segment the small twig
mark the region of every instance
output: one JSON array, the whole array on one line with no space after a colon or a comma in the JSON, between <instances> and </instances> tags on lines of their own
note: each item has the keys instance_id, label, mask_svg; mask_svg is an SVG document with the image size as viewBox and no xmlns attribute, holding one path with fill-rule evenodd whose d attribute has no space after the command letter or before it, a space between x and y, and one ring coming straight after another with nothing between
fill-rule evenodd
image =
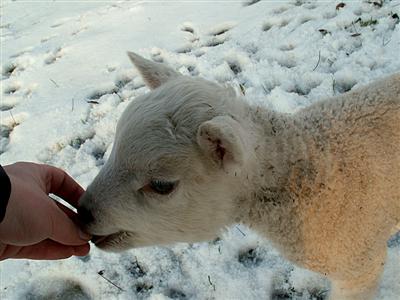
<instances>
[{"instance_id":1,"label":"small twig","mask_svg":"<svg viewBox=\"0 0 400 300\"><path fill-rule=\"evenodd\" d=\"M119 98L121 101L121 102L125 101L123 99L119 94L120 93L115 93Z\"/></svg>"},{"instance_id":2,"label":"small twig","mask_svg":"<svg viewBox=\"0 0 400 300\"><path fill-rule=\"evenodd\" d=\"M235 226L238 231L244 236L246 236L246 234L240 229L238 225Z\"/></svg>"},{"instance_id":3,"label":"small twig","mask_svg":"<svg viewBox=\"0 0 400 300\"><path fill-rule=\"evenodd\" d=\"M10 109L9 111L10 116L11 114L11 118L12 118L15 125L19 125L18 124L14 118L13 114L12 113Z\"/></svg>"},{"instance_id":4,"label":"small twig","mask_svg":"<svg viewBox=\"0 0 400 300\"><path fill-rule=\"evenodd\" d=\"M383 36L382 41L382 46L385 46L390 43L391 39L389 39L386 43L385 40L385 36Z\"/></svg>"},{"instance_id":5,"label":"small twig","mask_svg":"<svg viewBox=\"0 0 400 300\"><path fill-rule=\"evenodd\" d=\"M323 290L321 291L317 294L318 299L319 298L322 297L330 291L328 290Z\"/></svg>"},{"instance_id":6,"label":"small twig","mask_svg":"<svg viewBox=\"0 0 400 300\"><path fill-rule=\"evenodd\" d=\"M53 79L49 78L49 79L53 84L54 82L54 84L58 89L60 87Z\"/></svg>"},{"instance_id":7,"label":"small twig","mask_svg":"<svg viewBox=\"0 0 400 300\"><path fill-rule=\"evenodd\" d=\"M111 284L115 287L119 289L120 291L124 291L124 289L123 289L114 283L109 279L104 276L103 273L104 275L104 270L102 270L98 272L98 276L99 275L105 280Z\"/></svg>"},{"instance_id":8,"label":"small twig","mask_svg":"<svg viewBox=\"0 0 400 300\"><path fill-rule=\"evenodd\" d=\"M74 109L74 98L72 98L71 101L72 101L71 110L73 113Z\"/></svg>"},{"instance_id":9,"label":"small twig","mask_svg":"<svg viewBox=\"0 0 400 300\"><path fill-rule=\"evenodd\" d=\"M319 50L318 60L316 65L312 71L315 71L317 68L320 62L321 55L321 51Z\"/></svg>"},{"instance_id":10,"label":"small twig","mask_svg":"<svg viewBox=\"0 0 400 300\"><path fill-rule=\"evenodd\" d=\"M353 20L352 23L351 23L356 34L358 34L358 32L355 26L355 24ZM360 17L359 19L361 21ZM357 23L358 21L359 20L356 21Z\"/></svg>"},{"instance_id":11,"label":"small twig","mask_svg":"<svg viewBox=\"0 0 400 300\"><path fill-rule=\"evenodd\" d=\"M335 95L335 86L336 82L334 77L333 76L332 87L333 95Z\"/></svg>"},{"instance_id":12,"label":"small twig","mask_svg":"<svg viewBox=\"0 0 400 300\"><path fill-rule=\"evenodd\" d=\"M94 100L88 100L87 103L92 104L99 104L99 102Z\"/></svg>"},{"instance_id":13,"label":"small twig","mask_svg":"<svg viewBox=\"0 0 400 300\"><path fill-rule=\"evenodd\" d=\"M243 84L239 83L239 87L241 92L244 97L245 94L245 86L244 88Z\"/></svg>"},{"instance_id":14,"label":"small twig","mask_svg":"<svg viewBox=\"0 0 400 300\"><path fill-rule=\"evenodd\" d=\"M264 84L261 84L262 89L263 89L266 94L269 94L269 90L267 88Z\"/></svg>"},{"instance_id":15,"label":"small twig","mask_svg":"<svg viewBox=\"0 0 400 300\"><path fill-rule=\"evenodd\" d=\"M211 286L212 286L214 291L216 291L216 287L215 286L211 281L210 275L208 275L208 280Z\"/></svg>"}]
</instances>

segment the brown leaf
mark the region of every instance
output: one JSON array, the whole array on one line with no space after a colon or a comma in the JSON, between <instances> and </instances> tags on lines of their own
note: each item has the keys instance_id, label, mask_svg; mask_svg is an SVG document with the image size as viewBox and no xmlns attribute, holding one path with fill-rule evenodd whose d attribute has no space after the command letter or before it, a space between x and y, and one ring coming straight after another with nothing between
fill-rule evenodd
<instances>
[{"instance_id":1,"label":"brown leaf","mask_svg":"<svg viewBox=\"0 0 400 300\"><path fill-rule=\"evenodd\" d=\"M324 36L329 33L331 33L325 29L319 29L318 31Z\"/></svg>"},{"instance_id":2,"label":"brown leaf","mask_svg":"<svg viewBox=\"0 0 400 300\"><path fill-rule=\"evenodd\" d=\"M346 6L346 4L342 2L336 5L336 10L338 10Z\"/></svg>"}]
</instances>

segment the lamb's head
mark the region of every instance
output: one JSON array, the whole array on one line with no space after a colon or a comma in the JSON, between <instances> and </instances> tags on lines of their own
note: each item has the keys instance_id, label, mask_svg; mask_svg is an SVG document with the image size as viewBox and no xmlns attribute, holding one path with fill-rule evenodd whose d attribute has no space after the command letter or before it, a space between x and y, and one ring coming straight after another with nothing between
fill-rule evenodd
<instances>
[{"instance_id":1,"label":"lamb's head","mask_svg":"<svg viewBox=\"0 0 400 300\"><path fill-rule=\"evenodd\" d=\"M128 53L131 60L138 69L151 92L132 101L126 109L118 122L114 144L110 157L106 163L80 200L79 215L84 225L84 229L95 236L93 240L97 246L103 249L113 251L123 250L128 248L176 242L192 242L214 238L219 229L234 222L235 199L242 188L241 183L246 176L248 163L254 151L243 124L236 118L246 116L246 106L236 99L235 93L230 89L202 79L183 76L163 65L149 61L133 53Z\"/></svg>"}]
</instances>

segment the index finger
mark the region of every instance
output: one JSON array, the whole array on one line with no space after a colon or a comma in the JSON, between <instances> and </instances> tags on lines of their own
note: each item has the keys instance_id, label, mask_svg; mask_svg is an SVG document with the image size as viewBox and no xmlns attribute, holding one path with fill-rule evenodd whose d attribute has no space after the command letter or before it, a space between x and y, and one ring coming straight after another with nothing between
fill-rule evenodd
<instances>
[{"instance_id":1,"label":"index finger","mask_svg":"<svg viewBox=\"0 0 400 300\"><path fill-rule=\"evenodd\" d=\"M71 177L64 171L58 168L51 166L47 165L43 165L45 173L46 183L46 192L55 194L63 199L73 206L77 207L79 199L84 192L84 189Z\"/></svg>"}]
</instances>

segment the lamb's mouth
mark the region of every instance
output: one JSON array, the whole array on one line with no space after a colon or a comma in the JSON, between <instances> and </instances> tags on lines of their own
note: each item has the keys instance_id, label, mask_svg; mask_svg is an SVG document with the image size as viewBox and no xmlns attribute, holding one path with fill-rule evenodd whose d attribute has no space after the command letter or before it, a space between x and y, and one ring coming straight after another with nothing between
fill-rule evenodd
<instances>
[{"instance_id":1,"label":"lamb's mouth","mask_svg":"<svg viewBox=\"0 0 400 300\"><path fill-rule=\"evenodd\" d=\"M93 235L92 239L90 240L98 247L100 247L112 244L118 244L120 243L130 236L131 236L131 233L126 231L121 231L109 235L101 236L97 235Z\"/></svg>"}]
</instances>

